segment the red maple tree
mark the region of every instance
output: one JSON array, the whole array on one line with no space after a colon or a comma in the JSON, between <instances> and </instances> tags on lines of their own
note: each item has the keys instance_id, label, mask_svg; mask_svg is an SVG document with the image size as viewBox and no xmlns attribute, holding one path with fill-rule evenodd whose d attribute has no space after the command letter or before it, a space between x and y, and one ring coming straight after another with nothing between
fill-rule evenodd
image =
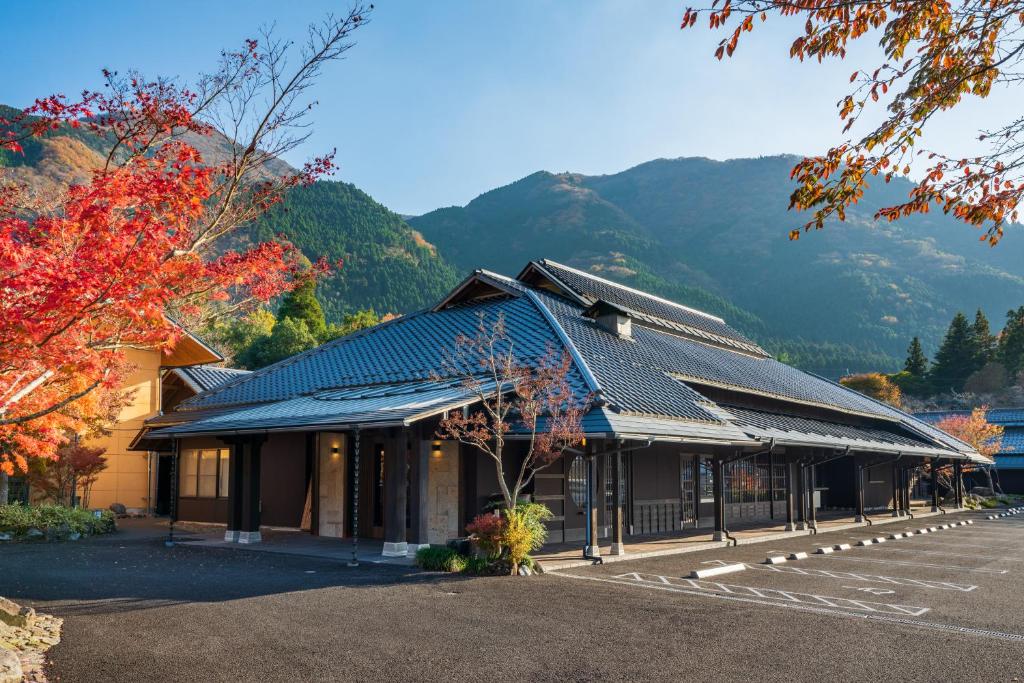
<instances>
[{"instance_id":1,"label":"red maple tree","mask_svg":"<svg viewBox=\"0 0 1024 683\"><path fill-rule=\"evenodd\" d=\"M467 394L475 399L476 409L465 413L454 411L440 423L437 433L439 438L450 439L472 446L491 459L506 508L516 508L521 494L538 472L556 462L566 450L581 444L584 438L581 420L589 405L590 396L576 396L568 379L573 362L567 353L556 353L552 348L540 359L521 359L516 356L513 344L507 333L504 317L500 313L490 325L481 314L475 335L458 335L444 363L447 374L459 377ZM525 441L526 449L517 467L508 468L504 452L509 437Z\"/></svg>"},{"instance_id":2,"label":"red maple tree","mask_svg":"<svg viewBox=\"0 0 1024 683\"><path fill-rule=\"evenodd\" d=\"M104 71L105 88L72 101L60 95L39 100L12 119L0 120L0 148L19 153L25 140L68 128L83 128L108 144L105 160L86 183L70 187L53 203L41 206L22 188L0 176L0 473L26 469L30 457L52 457L69 435L82 430L95 407L110 404L104 393L116 392L128 368L124 351L129 348L172 349L183 332L176 319L193 325L264 302L329 268L323 261L308 269L297 249L283 239L238 250L228 248L225 240L281 199L288 189L332 171L332 154L314 160L298 171L274 176L267 164L306 140L310 105L303 98L325 65L350 49L349 34L365 22L366 8L357 7L344 16L331 16L311 27L307 41L297 50L266 32L237 51L222 53L218 68L187 88L167 79ZM228 151L216 160L206 160L196 147L215 136Z\"/></svg>"}]
</instances>

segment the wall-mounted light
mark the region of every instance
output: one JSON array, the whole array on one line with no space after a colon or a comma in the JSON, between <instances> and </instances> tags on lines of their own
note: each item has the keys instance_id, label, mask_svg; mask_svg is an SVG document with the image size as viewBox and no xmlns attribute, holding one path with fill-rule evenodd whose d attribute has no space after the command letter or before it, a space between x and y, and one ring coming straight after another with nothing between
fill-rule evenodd
<instances>
[{"instance_id":1,"label":"wall-mounted light","mask_svg":"<svg viewBox=\"0 0 1024 683\"><path fill-rule=\"evenodd\" d=\"M431 454L433 458L442 458L441 441L436 440L432 442Z\"/></svg>"},{"instance_id":2,"label":"wall-mounted light","mask_svg":"<svg viewBox=\"0 0 1024 683\"><path fill-rule=\"evenodd\" d=\"M340 449L338 445L331 445L331 459L338 459L340 456Z\"/></svg>"}]
</instances>

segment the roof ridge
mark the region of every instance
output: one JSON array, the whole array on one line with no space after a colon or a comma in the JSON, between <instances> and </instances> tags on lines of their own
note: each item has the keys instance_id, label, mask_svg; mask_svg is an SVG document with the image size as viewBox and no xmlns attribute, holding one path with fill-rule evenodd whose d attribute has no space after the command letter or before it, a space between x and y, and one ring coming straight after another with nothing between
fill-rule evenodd
<instances>
[{"instance_id":1,"label":"roof ridge","mask_svg":"<svg viewBox=\"0 0 1024 683\"><path fill-rule=\"evenodd\" d=\"M695 308L690 307L626 285L562 264L553 260L544 258L540 260L540 264L550 264L573 272L583 276L603 283L636 294L673 306L691 313L697 314L720 322L726 325L726 321L720 317Z\"/></svg>"},{"instance_id":2,"label":"roof ridge","mask_svg":"<svg viewBox=\"0 0 1024 683\"><path fill-rule=\"evenodd\" d=\"M595 395L603 393L603 389L586 362L567 333L551 312L532 288L528 288L525 293L527 297L534 305L542 315L547 323L559 338L577 366L590 390Z\"/></svg>"}]
</instances>

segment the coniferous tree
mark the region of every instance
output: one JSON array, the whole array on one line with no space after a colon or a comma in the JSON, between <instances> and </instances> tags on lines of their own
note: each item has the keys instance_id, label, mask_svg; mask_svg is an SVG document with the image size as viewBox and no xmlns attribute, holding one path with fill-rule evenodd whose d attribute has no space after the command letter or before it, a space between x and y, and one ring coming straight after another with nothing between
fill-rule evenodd
<instances>
[{"instance_id":1,"label":"coniferous tree","mask_svg":"<svg viewBox=\"0 0 1024 683\"><path fill-rule=\"evenodd\" d=\"M923 351L919 337L915 336L908 348L904 369L911 375L918 378L924 377L927 371L928 360Z\"/></svg>"},{"instance_id":2,"label":"coniferous tree","mask_svg":"<svg viewBox=\"0 0 1024 683\"><path fill-rule=\"evenodd\" d=\"M976 351L971 326L963 312L958 312L952 320L941 346L936 354L929 376L933 387L937 392L950 391L962 391L965 382L976 368Z\"/></svg>"},{"instance_id":3,"label":"coniferous tree","mask_svg":"<svg viewBox=\"0 0 1024 683\"><path fill-rule=\"evenodd\" d=\"M998 356L1012 378L1018 377L1024 370L1024 305L1016 310L1010 310L1007 314L1007 322L999 339Z\"/></svg>"},{"instance_id":4,"label":"coniferous tree","mask_svg":"<svg viewBox=\"0 0 1024 683\"><path fill-rule=\"evenodd\" d=\"M975 370L981 369L986 364L996 358L996 353L997 349L995 336L991 333L989 321L982 310L978 309L976 313L975 320L972 326L971 331L975 348Z\"/></svg>"},{"instance_id":5,"label":"coniferous tree","mask_svg":"<svg viewBox=\"0 0 1024 683\"><path fill-rule=\"evenodd\" d=\"M305 322L308 332L318 339L324 335L327 327L325 316L322 308L316 297L316 281L310 279L284 296L276 316L279 321L289 318Z\"/></svg>"}]
</instances>

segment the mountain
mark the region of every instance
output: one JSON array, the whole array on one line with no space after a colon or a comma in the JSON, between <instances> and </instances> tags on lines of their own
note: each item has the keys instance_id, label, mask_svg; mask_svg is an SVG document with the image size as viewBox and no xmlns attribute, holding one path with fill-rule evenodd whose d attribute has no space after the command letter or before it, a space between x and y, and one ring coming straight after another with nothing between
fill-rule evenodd
<instances>
[{"instance_id":1,"label":"mountain","mask_svg":"<svg viewBox=\"0 0 1024 683\"><path fill-rule=\"evenodd\" d=\"M342 268L319 284L318 294L329 321L337 321L346 313L369 307L380 313L404 313L434 304L456 284L461 274L437 254L436 249L397 215L351 184L326 180L293 189L283 203L271 209L249 233L257 241L267 240L281 232L311 258L326 257L331 261L343 260Z\"/></svg>"},{"instance_id":2,"label":"mountain","mask_svg":"<svg viewBox=\"0 0 1024 683\"><path fill-rule=\"evenodd\" d=\"M281 233L313 260L325 255L332 263L342 259L345 265L321 283L318 293L329 321L338 323L345 313L372 307L379 313L405 313L434 303L456 283L460 274L436 254L436 250L398 216L352 185L335 182L320 182L293 189L283 201L226 246L271 239ZM6 174L42 196L51 196L69 184L85 182L92 170L102 167L109 146L103 138L82 128L63 127L44 136L24 141L24 155L0 150L0 167L6 167ZM233 143L222 134L205 136L191 135L186 138L211 164L227 159ZM274 158L265 164L260 177L280 176L295 171L286 162ZM15 110L0 106L0 118L14 116Z\"/></svg>"},{"instance_id":3,"label":"mountain","mask_svg":"<svg viewBox=\"0 0 1024 683\"><path fill-rule=\"evenodd\" d=\"M913 335L937 343L955 311L981 308L1000 322L1009 308L1024 304L1024 235L1013 229L996 249L980 244L972 230L940 213L907 218L897 223L878 223L872 217L876 207L907 197L909 181L877 182L848 214L848 220L792 242L786 235L801 219L787 208L792 185L788 175L798 157L781 156L720 162L702 158L658 159L609 176L539 172L479 196L465 206L439 209L408 221L447 259L460 268L483 267L513 273L531 258L548 257L718 314L787 359L814 371L834 377L849 370L896 369Z\"/></svg>"}]
</instances>

